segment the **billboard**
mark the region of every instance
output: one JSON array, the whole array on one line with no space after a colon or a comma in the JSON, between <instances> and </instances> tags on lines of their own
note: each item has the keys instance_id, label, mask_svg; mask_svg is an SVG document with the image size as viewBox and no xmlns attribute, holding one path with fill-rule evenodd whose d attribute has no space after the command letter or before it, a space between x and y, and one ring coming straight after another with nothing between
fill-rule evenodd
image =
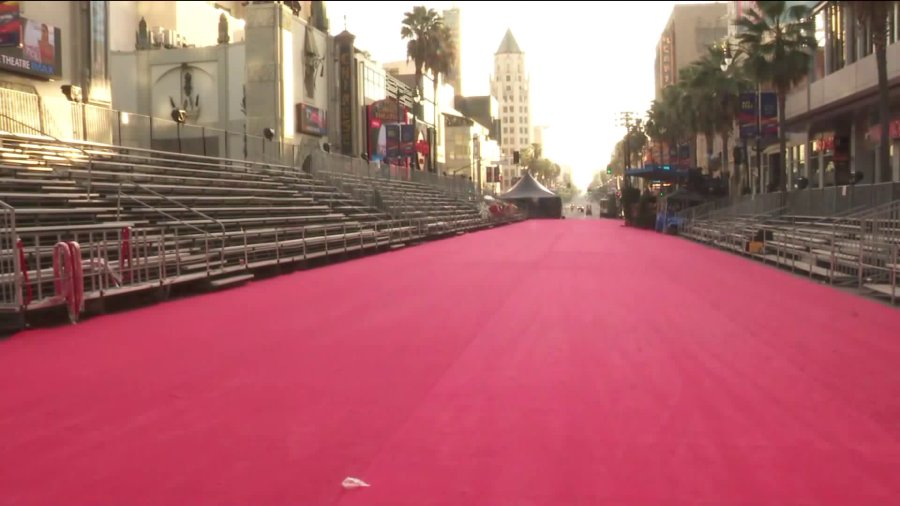
<instances>
[{"instance_id":1,"label":"billboard","mask_svg":"<svg viewBox=\"0 0 900 506\"><path fill-rule=\"evenodd\" d=\"M18 47L21 43L21 38L22 24L20 14L20 7L18 1L0 1L0 47Z\"/></svg>"},{"instance_id":2,"label":"billboard","mask_svg":"<svg viewBox=\"0 0 900 506\"><path fill-rule=\"evenodd\" d=\"M408 109L393 97L389 97L366 106L365 111L367 118L367 139L369 159L374 161L388 159L395 163L401 158L407 158L414 155L414 142L415 133L411 126L407 124Z\"/></svg>"},{"instance_id":3,"label":"billboard","mask_svg":"<svg viewBox=\"0 0 900 506\"><path fill-rule=\"evenodd\" d=\"M4 70L46 79L62 78L61 59L61 34L59 29L50 25L36 21L23 18L19 18L22 25L21 36L21 44L17 46L0 47L0 70Z\"/></svg>"}]
</instances>

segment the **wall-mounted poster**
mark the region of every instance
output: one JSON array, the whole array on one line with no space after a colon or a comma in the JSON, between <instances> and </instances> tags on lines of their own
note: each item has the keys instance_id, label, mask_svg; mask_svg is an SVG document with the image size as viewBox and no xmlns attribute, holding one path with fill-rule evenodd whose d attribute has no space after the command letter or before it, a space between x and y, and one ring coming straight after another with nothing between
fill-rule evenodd
<instances>
[{"instance_id":1,"label":"wall-mounted poster","mask_svg":"<svg viewBox=\"0 0 900 506\"><path fill-rule=\"evenodd\" d=\"M18 1L0 1L0 47L18 47L21 43L21 38L22 24L20 14L20 6Z\"/></svg>"}]
</instances>

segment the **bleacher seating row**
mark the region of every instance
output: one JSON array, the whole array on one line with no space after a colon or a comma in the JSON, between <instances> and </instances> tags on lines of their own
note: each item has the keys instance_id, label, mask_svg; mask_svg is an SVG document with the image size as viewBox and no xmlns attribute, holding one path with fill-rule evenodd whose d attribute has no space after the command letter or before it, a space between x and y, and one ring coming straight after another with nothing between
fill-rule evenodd
<instances>
[{"instance_id":1,"label":"bleacher seating row","mask_svg":"<svg viewBox=\"0 0 900 506\"><path fill-rule=\"evenodd\" d=\"M492 226L495 222L486 221L477 205L455 199L426 184L403 181L388 181L346 174L327 177L327 166L313 174L291 167L247 161L190 156L139 149L61 142L38 137L0 135L0 203L8 221L14 220L15 235L0 229L0 303L8 314L61 305L59 266L54 266L55 245L65 240L80 243L86 300L99 299L122 293L200 280L215 288L249 280L257 269L400 246L425 239ZM18 282L23 290L11 289Z\"/></svg>"},{"instance_id":2,"label":"bleacher seating row","mask_svg":"<svg viewBox=\"0 0 900 506\"><path fill-rule=\"evenodd\" d=\"M855 289L864 294L886 299L893 303L900 301L900 257L900 201L881 206L860 210L841 216L820 217L786 214L783 209L777 209L765 214L751 215L735 214L719 211L697 215L685 220L678 233L688 238L775 265L834 285Z\"/></svg>"}]
</instances>

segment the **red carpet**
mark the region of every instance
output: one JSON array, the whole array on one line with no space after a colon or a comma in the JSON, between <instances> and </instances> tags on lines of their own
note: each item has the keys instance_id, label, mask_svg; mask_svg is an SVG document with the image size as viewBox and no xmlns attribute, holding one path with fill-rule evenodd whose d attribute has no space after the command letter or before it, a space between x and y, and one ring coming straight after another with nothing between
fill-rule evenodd
<instances>
[{"instance_id":1,"label":"red carpet","mask_svg":"<svg viewBox=\"0 0 900 506\"><path fill-rule=\"evenodd\" d=\"M900 502L900 311L684 240L623 228L616 222L568 220L525 223L251 284L247 287L93 319L73 327L30 331L0 343L0 506L287 505L886 505ZM344 492L339 483L348 475L367 481L372 487Z\"/></svg>"}]
</instances>

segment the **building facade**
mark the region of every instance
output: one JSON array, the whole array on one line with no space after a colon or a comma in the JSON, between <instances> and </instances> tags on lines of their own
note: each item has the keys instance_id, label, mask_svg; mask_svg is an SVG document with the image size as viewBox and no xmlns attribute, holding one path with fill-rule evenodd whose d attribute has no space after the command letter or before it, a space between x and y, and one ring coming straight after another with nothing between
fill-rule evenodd
<instances>
[{"instance_id":1,"label":"building facade","mask_svg":"<svg viewBox=\"0 0 900 506\"><path fill-rule=\"evenodd\" d=\"M24 107L40 100L67 101L60 87L67 85L75 86L81 90L83 101L107 108L111 102L109 56L110 30L121 31L120 27L110 23L110 13L118 8L119 2L95 1L47 2L27 0L15 2L0 2L3 16L3 25L0 37L0 89L21 93L19 111L31 107ZM16 95L12 93L6 100L8 106Z\"/></svg>"},{"instance_id":2,"label":"building facade","mask_svg":"<svg viewBox=\"0 0 900 506\"><path fill-rule=\"evenodd\" d=\"M677 83L679 71L688 66L705 54L709 46L722 40L728 33L728 7L726 3L711 3L709 4L681 4L675 5L658 42L654 67L656 98L659 99L662 88Z\"/></svg>"},{"instance_id":3,"label":"building facade","mask_svg":"<svg viewBox=\"0 0 900 506\"><path fill-rule=\"evenodd\" d=\"M530 78L526 65L526 55L520 48L511 31L507 31L495 54L494 61L494 72L491 78L491 94L499 101L501 123L500 144L503 172L503 189L510 187L518 177L518 169L513 160L515 152L522 152L532 144L533 140L532 120L530 102Z\"/></svg>"},{"instance_id":4,"label":"building facade","mask_svg":"<svg viewBox=\"0 0 900 506\"><path fill-rule=\"evenodd\" d=\"M815 2L816 34L819 44L808 79L788 95L785 112L789 141L786 171L789 185L801 176L808 179L812 188L846 184L853 172L863 174L861 184L871 183L900 182L900 47L898 33L900 29L900 1L888 2L888 17L887 76L892 117L890 127L890 170L886 174L875 169L880 166L878 149L880 138L878 92L878 78L871 31L860 23L856 4L849 2ZM763 161L770 164L776 156L769 156Z\"/></svg>"}]
</instances>

